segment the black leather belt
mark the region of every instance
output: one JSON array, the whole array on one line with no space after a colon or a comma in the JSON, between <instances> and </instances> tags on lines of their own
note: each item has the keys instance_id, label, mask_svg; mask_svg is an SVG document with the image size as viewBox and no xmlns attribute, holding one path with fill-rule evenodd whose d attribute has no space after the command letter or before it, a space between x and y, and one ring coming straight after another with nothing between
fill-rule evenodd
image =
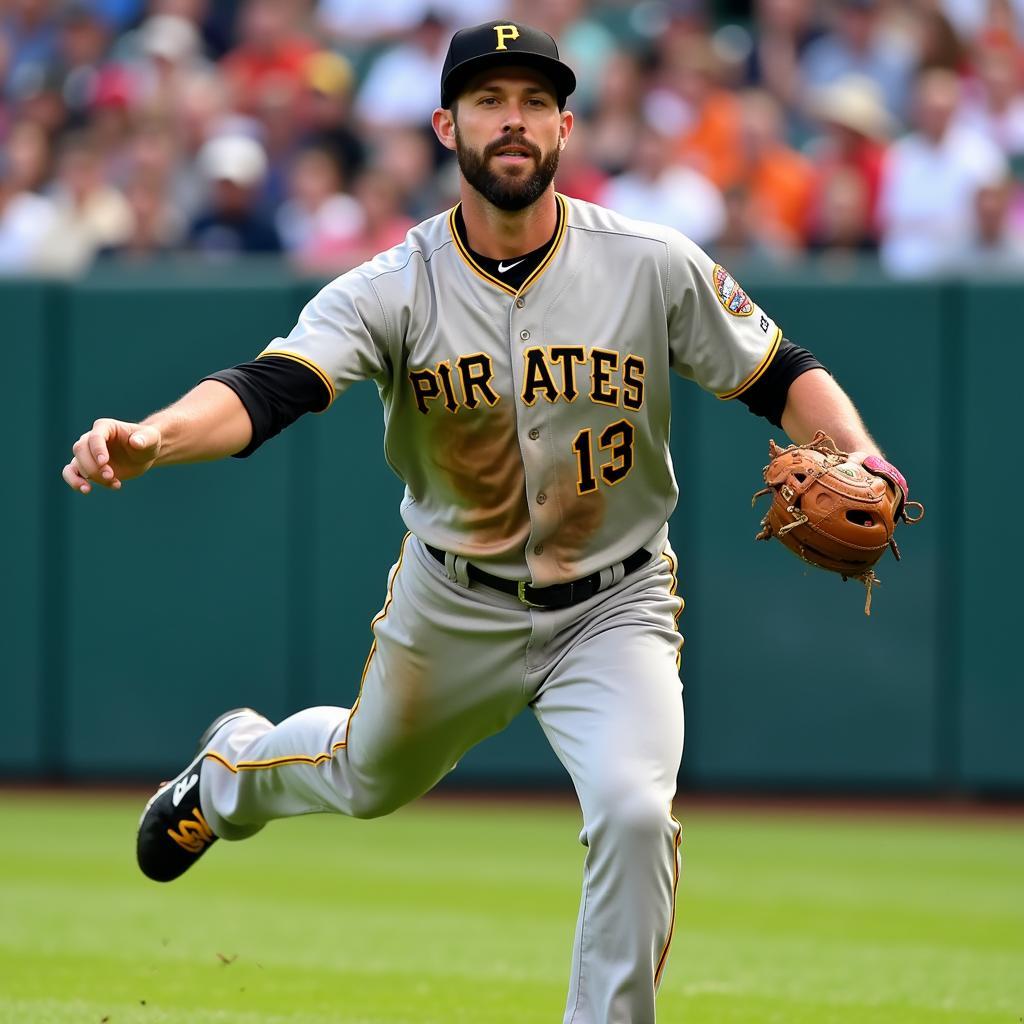
<instances>
[{"instance_id":1,"label":"black leather belt","mask_svg":"<svg viewBox=\"0 0 1024 1024\"><path fill-rule=\"evenodd\" d=\"M467 577L487 586L516 597L526 605L544 609L556 609L569 607L589 599L600 590L601 573L597 572L573 581L538 588L526 582L510 580L494 575L467 561ZM623 560L624 575L630 574L648 561L652 555L642 547ZM426 549L440 564L445 565L446 555L443 550L424 544Z\"/></svg>"}]
</instances>

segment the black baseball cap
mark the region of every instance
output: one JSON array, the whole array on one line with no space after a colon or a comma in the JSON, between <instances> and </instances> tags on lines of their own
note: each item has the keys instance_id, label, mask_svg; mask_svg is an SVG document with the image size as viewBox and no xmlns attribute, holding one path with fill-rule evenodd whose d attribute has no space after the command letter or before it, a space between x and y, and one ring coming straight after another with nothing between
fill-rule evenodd
<instances>
[{"instance_id":1,"label":"black baseball cap","mask_svg":"<svg viewBox=\"0 0 1024 1024\"><path fill-rule=\"evenodd\" d=\"M576 87L576 79L572 70L560 60L555 40L546 32L520 23L495 21L460 30L452 37L443 67L441 79L441 106L448 109L471 77L493 66L519 65L537 69L547 76L555 86L559 109L564 108L566 100Z\"/></svg>"}]
</instances>

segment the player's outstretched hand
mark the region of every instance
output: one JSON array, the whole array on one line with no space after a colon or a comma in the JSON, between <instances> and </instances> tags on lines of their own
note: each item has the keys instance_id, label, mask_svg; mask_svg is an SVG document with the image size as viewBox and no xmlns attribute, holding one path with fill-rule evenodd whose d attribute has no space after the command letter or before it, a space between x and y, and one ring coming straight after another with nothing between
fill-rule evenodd
<instances>
[{"instance_id":1,"label":"player's outstretched hand","mask_svg":"<svg viewBox=\"0 0 1024 1024\"><path fill-rule=\"evenodd\" d=\"M71 447L75 455L63 469L62 476L69 487L84 494L90 493L93 483L114 490L120 489L122 482L142 475L152 466L160 452L161 434L159 428L151 424L143 425L111 419L100 419Z\"/></svg>"}]
</instances>

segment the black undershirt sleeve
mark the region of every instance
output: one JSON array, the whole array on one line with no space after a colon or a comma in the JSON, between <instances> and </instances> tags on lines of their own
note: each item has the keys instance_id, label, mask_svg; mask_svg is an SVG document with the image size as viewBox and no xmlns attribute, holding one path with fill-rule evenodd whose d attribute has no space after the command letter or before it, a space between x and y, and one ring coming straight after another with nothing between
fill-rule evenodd
<instances>
[{"instance_id":1,"label":"black undershirt sleeve","mask_svg":"<svg viewBox=\"0 0 1024 1024\"><path fill-rule=\"evenodd\" d=\"M750 412L763 417L773 424L781 428L781 419L785 408L789 387L796 378L809 370L817 368L826 369L810 352L783 338L778 350L771 362L760 378L737 398L749 407Z\"/></svg>"},{"instance_id":2,"label":"black undershirt sleeve","mask_svg":"<svg viewBox=\"0 0 1024 1024\"><path fill-rule=\"evenodd\" d=\"M252 423L252 437L250 443L233 457L247 458L264 443L306 413L323 411L331 402L323 382L314 372L296 361L280 356L268 356L261 359L245 363L214 373L203 379L219 381L232 389L242 402Z\"/></svg>"}]
</instances>

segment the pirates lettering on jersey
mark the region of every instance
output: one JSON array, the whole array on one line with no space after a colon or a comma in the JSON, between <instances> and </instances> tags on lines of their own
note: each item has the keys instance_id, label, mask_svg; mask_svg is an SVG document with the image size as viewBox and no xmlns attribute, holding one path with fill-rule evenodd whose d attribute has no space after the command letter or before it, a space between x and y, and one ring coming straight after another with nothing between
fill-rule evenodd
<instances>
[{"instance_id":1,"label":"pirates lettering on jersey","mask_svg":"<svg viewBox=\"0 0 1024 1024\"><path fill-rule=\"evenodd\" d=\"M489 406L494 407L501 398L492 385L494 373L491 357L485 353L473 353L461 356L456 361L457 374L452 368L451 360L442 360L432 369L412 370L408 374L419 413L427 414L430 410L429 403L442 397L444 406L450 413L457 413L460 408L476 409L482 400ZM457 388L455 382L457 378L461 387Z\"/></svg>"},{"instance_id":2,"label":"pirates lettering on jersey","mask_svg":"<svg viewBox=\"0 0 1024 1024\"><path fill-rule=\"evenodd\" d=\"M575 363L586 364L586 352L582 346L553 346L548 351L548 355L552 363L561 363L562 385L561 392L566 401L573 402L579 396L575 380Z\"/></svg>"},{"instance_id":3,"label":"pirates lettering on jersey","mask_svg":"<svg viewBox=\"0 0 1024 1024\"><path fill-rule=\"evenodd\" d=\"M618 369L620 356L617 351L596 348L592 351L591 360L591 400L596 403L611 406L618 406L620 392L619 387L611 383L611 372Z\"/></svg>"},{"instance_id":4,"label":"pirates lettering on jersey","mask_svg":"<svg viewBox=\"0 0 1024 1024\"><path fill-rule=\"evenodd\" d=\"M540 397L552 404L560 399L572 403L580 396L575 371L577 366L589 366L589 398L593 402L614 407L623 406L631 410L640 410L644 400L645 360L631 353L623 358L619 352L597 348L588 351L582 346L563 346L533 347L524 350L524 367L522 401L531 408Z\"/></svg>"},{"instance_id":5,"label":"pirates lettering on jersey","mask_svg":"<svg viewBox=\"0 0 1024 1024\"><path fill-rule=\"evenodd\" d=\"M642 408L644 399L645 360L631 353L623 358L617 351L595 348L589 351L583 346L559 345L547 347L532 347L524 351L524 378L521 398L531 408L541 398L552 404L561 399L572 404L580 395L575 369L589 365L589 397L594 403L636 411ZM457 413L461 408L476 409L482 401L493 408L501 399L494 387L493 360L485 353L472 353L456 358L454 370L451 359L439 361L434 367L408 371L408 375L419 413L428 414L432 403L438 401L451 413Z\"/></svg>"},{"instance_id":6,"label":"pirates lettering on jersey","mask_svg":"<svg viewBox=\"0 0 1024 1024\"><path fill-rule=\"evenodd\" d=\"M642 408L644 400L644 380L646 369L646 364L642 357L634 355L628 355L623 364L623 386L622 403L625 408L636 411Z\"/></svg>"},{"instance_id":7,"label":"pirates lettering on jersey","mask_svg":"<svg viewBox=\"0 0 1024 1024\"><path fill-rule=\"evenodd\" d=\"M543 348L533 347L524 351L524 380L521 400L528 406L533 406L540 394L549 402L555 402L561 394L555 382Z\"/></svg>"},{"instance_id":8,"label":"pirates lettering on jersey","mask_svg":"<svg viewBox=\"0 0 1024 1024\"><path fill-rule=\"evenodd\" d=\"M452 380L452 372L450 362L446 360L438 363L436 373L444 394L444 404L448 411L454 413L458 411L459 403L455 395Z\"/></svg>"}]
</instances>

